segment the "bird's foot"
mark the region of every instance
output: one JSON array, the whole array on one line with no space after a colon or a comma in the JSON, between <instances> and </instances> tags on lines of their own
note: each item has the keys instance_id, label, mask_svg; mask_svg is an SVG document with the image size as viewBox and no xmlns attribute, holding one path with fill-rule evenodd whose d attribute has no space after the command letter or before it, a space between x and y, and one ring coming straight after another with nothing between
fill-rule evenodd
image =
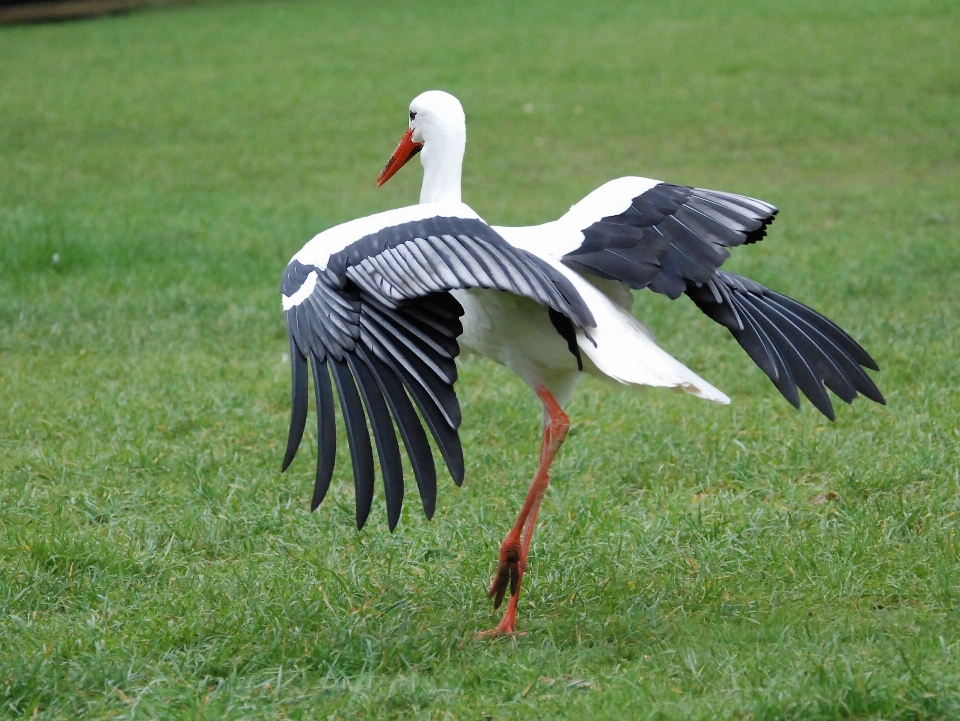
<instances>
[{"instance_id":1,"label":"bird's foot","mask_svg":"<svg viewBox=\"0 0 960 721\"><path fill-rule=\"evenodd\" d=\"M526 632L518 633L516 630L516 619L517 611L516 596L511 596L511 601L503 618L499 624L495 628L483 631L479 631L474 634L474 638L479 639L490 638L494 638L507 635L514 636L519 636L526 635Z\"/></svg>"},{"instance_id":2,"label":"bird's foot","mask_svg":"<svg viewBox=\"0 0 960 721\"><path fill-rule=\"evenodd\" d=\"M506 594L506 590L509 586L511 596L518 596L520 583L525 564L521 562L521 547L519 541L506 542L501 546L498 567L488 591L488 596L494 600L494 608L498 609L501 605ZM504 632L515 632L512 630Z\"/></svg>"}]
</instances>

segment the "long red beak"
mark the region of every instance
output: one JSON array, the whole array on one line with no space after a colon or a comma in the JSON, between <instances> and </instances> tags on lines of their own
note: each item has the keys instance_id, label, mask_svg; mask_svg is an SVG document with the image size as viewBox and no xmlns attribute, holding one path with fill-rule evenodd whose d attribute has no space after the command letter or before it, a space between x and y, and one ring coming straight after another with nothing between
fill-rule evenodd
<instances>
[{"instance_id":1,"label":"long red beak","mask_svg":"<svg viewBox=\"0 0 960 721\"><path fill-rule=\"evenodd\" d=\"M413 129L408 129L404 134L395 150L388 161L385 167L378 177L375 186L380 187L388 180L404 165L422 149L424 143L415 143L412 139Z\"/></svg>"}]
</instances>

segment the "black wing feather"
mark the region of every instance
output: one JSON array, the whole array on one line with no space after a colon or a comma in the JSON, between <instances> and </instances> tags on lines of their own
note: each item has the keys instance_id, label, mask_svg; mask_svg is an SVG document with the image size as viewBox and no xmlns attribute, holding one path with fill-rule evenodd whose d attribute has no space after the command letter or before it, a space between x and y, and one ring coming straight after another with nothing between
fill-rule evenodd
<instances>
[{"instance_id":1,"label":"black wing feather","mask_svg":"<svg viewBox=\"0 0 960 721\"><path fill-rule=\"evenodd\" d=\"M630 206L620 215L602 218L583 230L584 241L579 248L563 257L564 262L580 271L619 280L636 289L648 287L674 298L683 292L687 281L706 283L729 255L727 248L759 240L778 211L775 207L762 201L717 191L660 183L633 199ZM635 269L624 265L622 258L629 258ZM610 258L616 252L622 260Z\"/></svg>"},{"instance_id":2,"label":"black wing feather","mask_svg":"<svg viewBox=\"0 0 960 721\"><path fill-rule=\"evenodd\" d=\"M346 358L356 380L368 414L379 456L388 513L388 526L391 531L395 529L400 517L404 492L402 460L390 413L375 376L364 361L350 353Z\"/></svg>"},{"instance_id":3,"label":"black wing feather","mask_svg":"<svg viewBox=\"0 0 960 721\"><path fill-rule=\"evenodd\" d=\"M852 379L847 376L829 351L829 345L822 349L800 324L799 326L789 315L782 312L779 307L763 296L754 298L754 304L763 306L765 314L774 321L786 336L790 338L793 344L804 357L808 359L822 379L824 385L832 391L845 402L851 403L856 396L856 389Z\"/></svg>"},{"instance_id":4,"label":"black wing feather","mask_svg":"<svg viewBox=\"0 0 960 721\"><path fill-rule=\"evenodd\" d=\"M353 469L356 501L356 519L358 530L363 527L371 509L374 490L374 469L372 451L361 401L353 377L345 360L332 359L331 363L347 434Z\"/></svg>"},{"instance_id":5,"label":"black wing feather","mask_svg":"<svg viewBox=\"0 0 960 721\"><path fill-rule=\"evenodd\" d=\"M397 430L409 457L428 519L436 508L436 473L427 428L457 485L464 479L463 453L458 431L462 415L454 387L463 309L448 291L463 288L492 288L523 295L547 306L569 336L595 323L590 310L570 282L545 261L512 246L481 220L437 217L391 226L357 240L328 258L324 268L293 260L282 275L281 290L288 300L287 325L291 341L293 390L290 433L283 467L287 468L301 442L306 418L307 355L313 359L318 412L318 466L313 507L321 502L332 478L336 438L330 370L337 388L353 465L358 529L366 522L374 493L374 466L370 432L376 442L391 531L399 521L403 497L403 470Z\"/></svg>"},{"instance_id":6,"label":"black wing feather","mask_svg":"<svg viewBox=\"0 0 960 721\"><path fill-rule=\"evenodd\" d=\"M399 375L428 427L454 481L459 487L463 483L465 472L462 447L457 429L460 425L451 425L440 408L421 385L402 367L393 367L394 372Z\"/></svg>"},{"instance_id":7,"label":"black wing feather","mask_svg":"<svg viewBox=\"0 0 960 721\"><path fill-rule=\"evenodd\" d=\"M773 374L758 363L787 401L796 408L800 408L800 399L798 389L791 370L775 340L771 338L762 325L751 314L741 298L736 295L731 295L730 301L738 308L738 312L745 326L747 326L762 339L774 359ZM742 347L747 348L741 340L742 336L738 333L734 333L735 338L740 342Z\"/></svg>"},{"instance_id":8,"label":"black wing feather","mask_svg":"<svg viewBox=\"0 0 960 721\"><path fill-rule=\"evenodd\" d=\"M801 354L788 334L768 316L755 300L749 294L741 297L741 303L749 308L749 316L763 327L788 365L797 387L804 393L817 409L831 420L834 420L834 412L828 396L822 384L822 380L813 369L807 359Z\"/></svg>"},{"instance_id":9,"label":"black wing feather","mask_svg":"<svg viewBox=\"0 0 960 721\"><path fill-rule=\"evenodd\" d=\"M313 371L317 414L318 436L318 457L314 492L311 504L311 511L316 510L328 491L334 470L336 459L336 426L334 412L334 398L326 359L320 360L315 356L311 356Z\"/></svg>"},{"instance_id":10,"label":"black wing feather","mask_svg":"<svg viewBox=\"0 0 960 721\"><path fill-rule=\"evenodd\" d=\"M364 339L372 350L397 368L401 368L416 388L422 390L429 398L432 405L442 414L446 423L457 428L460 422L460 413L459 404L451 385L456 376L446 377L439 374L413 353L404 352L411 349L403 343L396 344L372 317L366 316L364 326ZM413 387L408 386L408 390L414 391Z\"/></svg>"},{"instance_id":11,"label":"black wing feather","mask_svg":"<svg viewBox=\"0 0 960 721\"><path fill-rule=\"evenodd\" d=\"M779 303L780 299L792 300L771 291L766 300L769 305L777 307L785 316L789 317L821 346L829 350L830 355L836 362L842 366L856 390L877 403L884 404L885 400L878 388L869 376L862 368L860 364L859 355L852 355L835 341L833 337L826 334L809 320L809 316L819 316L806 307L791 301L793 305L801 307L806 313L801 315L787 305ZM850 338L843 331L843 337ZM857 348L862 351L861 347L856 343ZM872 364L872 358L866 357Z\"/></svg>"},{"instance_id":12,"label":"black wing feather","mask_svg":"<svg viewBox=\"0 0 960 721\"><path fill-rule=\"evenodd\" d=\"M873 358L848 334L831 320L793 299L772 291L768 291L771 297L776 299L785 306L789 308L812 324L829 337L849 355L855 361L860 365L875 371L880 369Z\"/></svg>"},{"instance_id":13,"label":"black wing feather","mask_svg":"<svg viewBox=\"0 0 960 721\"><path fill-rule=\"evenodd\" d=\"M435 511L437 488L436 471L431 450L425 433L416 412L396 374L380 360L368 354L361 348L359 352L360 357L366 362L378 382L402 437L418 486L426 517L431 520Z\"/></svg>"},{"instance_id":14,"label":"black wing feather","mask_svg":"<svg viewBox=\"0 0 960 721\"><path fill-rule=\"evenodd\" d=\"M851 402L860 394L883 405L885 400L877 387L860 366L876 369L876 364L859 344L832 322L812 309L781 294L770 291L755 281L718 270L709 284L689 283L686 293L705 314L729 329L739 343L793 405L799 406L798 387L824 415L833 420L834 411L824 385L844 401Z\"/></svg>"},{"instance_id":15,"label":"black wing feather","mask_svg":"<svg viewBox=\"0 0 960 721\"><path fill-rule=\"evenodd\" d=\"M281 472L285 471L292 461L299 447L305 429L308 407L308 374L306 357L301 353L294 339L291 336L290 345L290 353L292 380L291 409L291 418L287 445L282 466Z\"/></svg>"},{"instance_id":16,"label":"black wing feather","mask_svg":"<svg viewBox=\"0 0 960 721\"><path fill-rule=\"evenodd\" d=\"M806 306L744 278L718 270L729 256L729 248L760 241L777 214L777 208L763 201L736 194L660 183L633 199L629 208L619 215L602 218L583 230L584 242L561 260L578 271L622 282L634 289L647 288L674 299L686 292L704 313L728 329L789 402L799 408L799 390L831 421L835 415L826 387L844 401L851 402L858 393L883 404L883 396L861 366L877 371L877 365L865 350L836 324Z\"/></svg>"}]
</instances>

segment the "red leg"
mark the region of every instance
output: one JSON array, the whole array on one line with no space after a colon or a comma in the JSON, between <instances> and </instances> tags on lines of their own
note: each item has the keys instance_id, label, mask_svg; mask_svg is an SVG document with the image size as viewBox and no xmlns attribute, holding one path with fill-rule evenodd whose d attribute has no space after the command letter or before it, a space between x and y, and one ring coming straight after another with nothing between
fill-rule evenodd
<instances>
[{"instance_id":1,"label":"red leg","mask_svg":"<svg viewBox=\"0 0 960 721\"><path fill-rule=\"evenodd\" d=\"M522 578L527 566L527 559L540 506L549 482L550 467L569 430L569 419L548 390L539 387L536 391L544 406L544 427L539 464L522 507L516 521L501 546L498 567L488 592L489 596L494 599L494 607L499 609L509 585L510 593L506 611L499 625L495 629L477 634L481 636L515 633L517 608Z\"/></svg>"}]
</instances>

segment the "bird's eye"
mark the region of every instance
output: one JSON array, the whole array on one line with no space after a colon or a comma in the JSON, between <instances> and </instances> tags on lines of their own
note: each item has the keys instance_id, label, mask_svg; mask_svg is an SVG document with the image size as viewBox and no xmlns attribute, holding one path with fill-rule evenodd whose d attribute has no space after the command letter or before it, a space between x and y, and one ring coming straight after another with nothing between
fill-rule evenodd
<instances>
[{"instance_id":1,"label":"bird's eye","mask_svg":"<svg viewBox=\"0 0 960 721\"><path fill-rule=\"evenodd\" d=\"M413 121L416 117L417 113L414 111L410 111L409 116L410 116L410 120Z\"/></svg>"}]
</instances>

